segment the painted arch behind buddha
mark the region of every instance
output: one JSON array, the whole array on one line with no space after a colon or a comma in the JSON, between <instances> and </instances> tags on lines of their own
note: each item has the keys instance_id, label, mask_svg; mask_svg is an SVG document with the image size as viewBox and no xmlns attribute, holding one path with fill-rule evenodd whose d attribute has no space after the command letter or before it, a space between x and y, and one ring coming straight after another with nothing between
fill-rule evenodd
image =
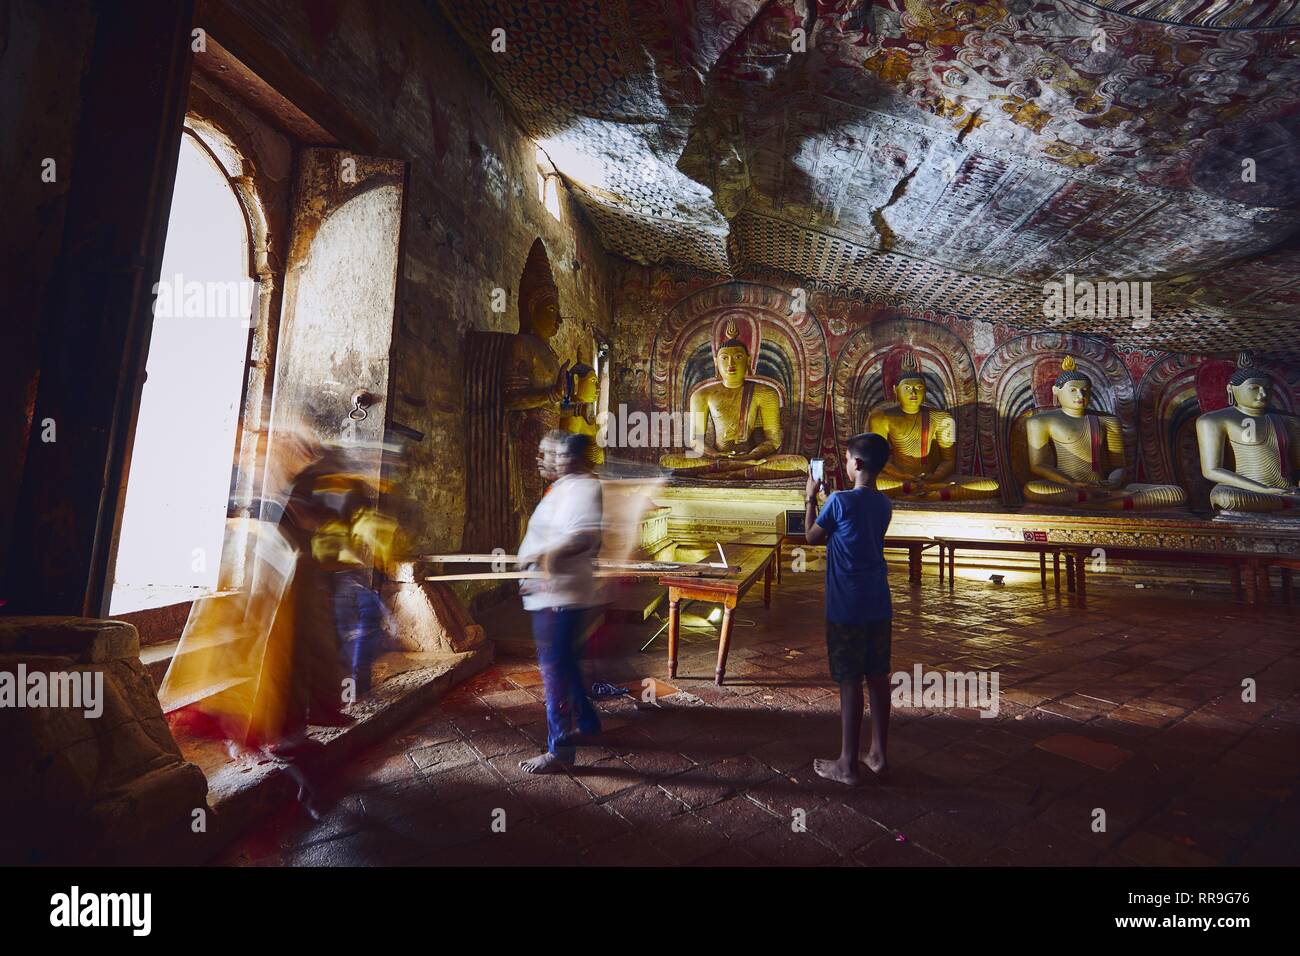
<instances>
[{"instance_id":1,"label":"painted arch behind buddha","mask_svg":"<svg viewBox=\"0 0 1300 956\"><path fill-rule=\"evenodd\" d=\"M1214 484L1202 475L1195 425L1198 416L1227 407L1227 382L1238 366L1234 359L1179 353L1162 354L1147 370L1138 385L1140 453L1147 476L1154 481L1179 485L1187 490L1190 505L1195 511L1211 511L1210 494ZM1294 416L1300 406L1300 370L1267 358L1261 358L1253 363L1269 375L1274 386L1270 393L1269 404L1273 411ZM1236 470L1230 446L1225 452L1229 469Z\"/></svg>"},{"instance_id":2,"label":"painted arch behind buddha","mask_svg":"<svg viewBox=\"0 0 1300 956\"><path fill-rule=\"evenodd\" d=\"M1061 371L1064 357L1072 356L1078 369L1090 378L1092 387L1089 411L1117 417L1124 442L1124 466L1130 478L1137 473L1137 415L1133 381L1121 356L1101 339L1068 333L1028 333L1008 340L987 357L980 368L978 378L979 401L978 408L980 454L986 468L1002 477L1003 499L1008 504L1023 504L1023 487L1030 478L1025 423L1030 416L1055 407L1051 385Z\"/></svg>"},{"instance_id":3,"label":"painted arch behind buddha","mask_svg":"<svg viewBox=\"0 0 1300 956\"><path fill-rule=\"evenodd\" d=\"M911 351L926 385L926 404L951 413L956 421L956 471L963 474L974 474L976 457L976 402L975 365L965 344L957 334L943 325L921 319L901 317L869 323L856 332L839 351L833 374L832 400L837 456L841 456L850 437L868 430L868 417L873 410L897 402L887 384L896 380L904 353Z\"/></svg>"},{"instance_id":4,"label":"painted arch behind buddha","mask_svg":"<svg viewBox=\"0 0 1300 956\"><path fill-rule=\"evenodd\" d=\"M704 288L676 303L655 333L651 355L651 398L653 410L686 413L692 393L705 385L719 381L714 365L713 344L718 326L734 325L751 352L747 378L773 386L780 396L783 439L780 453L815 457L821 444L827 395L828 363L826 343L819 323L808 310L797 311L795 298L785 290L758 283L736 282Z\"/></svg>"}]
</instances>

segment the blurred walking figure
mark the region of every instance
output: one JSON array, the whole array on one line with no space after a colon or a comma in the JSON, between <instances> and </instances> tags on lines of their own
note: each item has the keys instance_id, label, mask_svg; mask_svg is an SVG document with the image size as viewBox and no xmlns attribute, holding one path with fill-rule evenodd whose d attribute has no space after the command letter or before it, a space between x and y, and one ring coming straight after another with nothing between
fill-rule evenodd
<instances>
[{"instance_id":1,"label":"blurred walking figure","mask_svg":"<svg viewBox=\"0 0 1300 956\"><path fill-rule=\"evenodd\" d=\"M393 565L397 526L394 520L378 511L369 501L374 493L369 482L354 475L330 476L340 484L334 495L343 497L338 512L320 526L312 540L313 556L331 577L333 613L342 667L353 680L357 694L367 694L371 688L373 663L391 641L391 613L380 596L380 589L389 576Z\"/></svg>"},{"instance_id":2,"label":"blurred walking figure","mask_svg":"<svg viewBox=\"0 0 1300 956\"><path fill-rule=\"evenodd\" d=\"M263 504L263 514L272 516L250 526L254 546L245 586L238 590L204 597L194 603L182 637L159 691L160 702L173 727L196 735L226 739L232 750L266 750L286 759L308 746L307 725L339 725L351 720L341 712L343 672L335 638L330 579L313 552L313 537L334 514L319 490L346 466L337 452L306 436L285 435L276 465L284 483L279 494Z\"/></svg>"},{"instance_id":3,"label":"blurred walking figure","mask_svg":"<svg viewBox=\"0 0 1300 956\"><path fill-rule=\"evenodd\" d=\"M551 773L575 763L575 733L592 737L600 732L600 719L584 688L580 666L583 632L591 610L602 601L593 567L601 544L603 501L601 483L591 472L589 435L553 430L542 439L538 468L543 479L553 481L532 515L518 554L523 567L544 572L545 577L520 581L524 608L531 612L534 638L545 691L548 731L547 752L519 764L528 773Z\"/></svg>"}]
</instances>

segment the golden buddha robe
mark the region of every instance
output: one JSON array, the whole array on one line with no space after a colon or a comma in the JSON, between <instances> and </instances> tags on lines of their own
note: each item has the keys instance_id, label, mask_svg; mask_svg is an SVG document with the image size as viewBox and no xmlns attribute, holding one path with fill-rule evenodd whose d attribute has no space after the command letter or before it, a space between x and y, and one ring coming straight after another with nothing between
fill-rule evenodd
<instances>
[{"instance_id":1,"label":"golden buddha robe","mask_svg":"<svg viewBox=\"0 0 1300 956\"><path fill-rule=\"evenodd\" d=\"M565 431L576 434L585 434L591 438L587 455L588 463L594 468L605 464L605 452L597 440L599 426L584 415L579 413L562 415L559 422L559 428Z\"/></svg>"},{"instance_id":2,"label":"golden buddha robe","mask_svg":"<svg viewBox=\"0 0 1300 956\"><path fill-rule=\"evenodd\" d=\"M704 427L702 455L668 454L661 457L660 465L683 477L720 481L781 479L803 476L809 467L808 459L798 455L778 454L783 441L780 413L780 397L773 386L747 379L740 387L730 388L722 381L703 386L692 395L690 405L693 429Z\"/></svg>"},{"instance_id":3,"label":"golden buddha robe","mask_svg":"<svg viewBox=\"0 0 1300 956\"><path fill-rule=\"evenodd\" d=\"M991 478L955 474L956 420L950 412L923 405L916 413L908 414L898 403L873 411L869 416L867 430L885 437L890 443L890 459L877 479L877 488L889 497L898 500L937 502L987 499L998 497L999 483Z\"/></svg>"},{"instance_id":4,"label":"golden buddha robe","mask_svg":"<svg viewBox=\"0 0 1300 956\"><path fill-rule=\"evenodd\" d=\"M1271 413L1253 417L1259 426L1252 430L1255 441L1248 441L1249 434L1239 427L1227 429L1227 442L1233 453L1235 473L1267 487L1288 490L1288 494L1269 494L1222 483L1216 484L1211 492L1210 499L1213 506L1222 510L1263 513L1289 511L1300 517L1300 489L1291 477L1300 467L1300 418ZM1253 418L1231 409L1224 409L1216 415L1237 415L1237 424Z\"/></svg>"},{"instance_id":5,"label":"golden buddha robe","mask_svg":"<svg viewBox=\"0 0 1300 956\"><path fill-rule=\"evenodd\" d=\"M1113 510L1149 510L1183 505L1186 501L1186 493L1179 486L1138 483L1121 484L1112 477L1116 469L1122 472L1124 457L1123 439L1119 420L1115 416L1090 413L1076 417L1056 409L1038 414L1039 422L1029 424L1031 429L1045 429L1050 458L1054 454L1054 470L1079 486L1036 477L1025 483L1023 491L1028 502L1061 506Z\"/></svg>"}]
</instances>

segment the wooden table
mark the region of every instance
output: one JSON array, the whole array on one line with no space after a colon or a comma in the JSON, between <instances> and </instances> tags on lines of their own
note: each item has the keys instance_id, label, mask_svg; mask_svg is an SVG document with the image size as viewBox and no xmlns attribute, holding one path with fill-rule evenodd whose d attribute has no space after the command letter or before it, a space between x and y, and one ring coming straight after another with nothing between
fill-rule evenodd
<instances>
[{"instance_id":1,"label":"wooden table","mask_svg":"<svg viewBox=\"0 0 1300 956\"><path fill-rule=\"evenodd\" d=\"M676 678L680 620L680 605L683 600L721 604L724 610L714 684L723 683L732 630L734 609L749 589L762 577L764 582L764 607L770 607L771 590L775 548L737 545L727 551L728 562L740 569L724 577L676 577L668 574L659 579L660 585L668 588L669 610L668 651L669 677Z\"/></svg>"},{"instance_id":2,"label":"wooden table","mask_svg":"<svg viewBox=\"0 0 1300 956\"><path fill-rule=\"evenodd\" d=\"M926 536L886 536L884 549L906 549L908 554L909 584L922 584L922 556L924 551L938 545L937 539ZM780 534L776 550L776 581L779 585L782 579L783 559L783 547L788 542L795 542L808 547L804 534Z\"/></svg>"}]
</instances>

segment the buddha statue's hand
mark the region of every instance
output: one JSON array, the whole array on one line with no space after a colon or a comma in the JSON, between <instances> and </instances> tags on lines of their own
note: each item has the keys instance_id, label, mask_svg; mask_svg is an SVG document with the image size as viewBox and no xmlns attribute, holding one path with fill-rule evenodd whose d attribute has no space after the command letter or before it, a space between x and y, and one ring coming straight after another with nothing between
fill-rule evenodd
<instances>
[{"instance_id":1,"label":"buddha statue's hand","mask_svg":"<svg viewBox=\"0 0 1300 956\"><path fill-rule=\"evenodd\" d=\"M567 388L567 377L571 362L569 360L565 360L561 365L553 383L551 392L551 396L554 401L563 401Z\"/></svg>"}]
</instances>

